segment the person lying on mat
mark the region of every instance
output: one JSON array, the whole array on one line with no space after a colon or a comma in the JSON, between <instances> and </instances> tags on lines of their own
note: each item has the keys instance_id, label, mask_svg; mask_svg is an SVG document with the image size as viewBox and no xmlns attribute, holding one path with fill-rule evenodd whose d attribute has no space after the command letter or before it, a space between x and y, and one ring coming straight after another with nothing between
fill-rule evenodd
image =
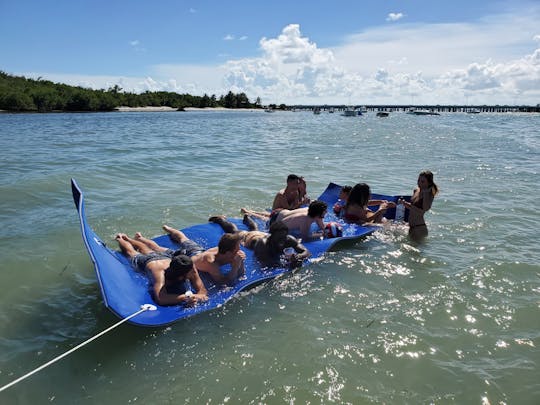
<instances>
[{"instance_id":1,"label":"person lying on mat","mask_svg":"<svg viewBox=\"0 0 540 405\"><path fill-rule=\"evenodd\" d=\"M176 254L173 250L162 247L153 242L147 244L148 240L140 237L140 233L136 234L135 238L131 238L124 234L118 233L116 239L123 253L130 258L132 266L137 270L146 271L152 276L153 282L152 289L155 301L160 305L174 305L182 303L188 306L192 306L199 302L205 302L208 298L206 289L190 257L182 254ZM195 292L194 294L188 287L186 281L190 283Z\"/></svg>"},{"instance_id":2,"label":"person lying on mat","mask_svg":"<svg viewBox=\"0 0 540 405\"><path fill-rule=\"evenodd\" d=\"M192 258L194 264L198 271L208 273L215 283L226 284L234 281L238 278L244 276L245 272L244 262L246 257L244 252L240 250L241 239L239 235L231 234L222 235L217 246L206 250L201 246L187 237L183 232L163 224L163 229L170 235L171 239L180 245L178 251ZM230 265L230 272L226 267L222 267L226 265Z\"/></svg>"},{"instance_id":3,"label":"person lying on mat","mask_svg":"<svg viewBox=\"0 0 540 405\"><path fill-rule=\"evenodd\" d=\"M282 265L282 259L285 253L285 257L287 265L293 268L301 266L303 261L310 256L310 251L294 237L288 234L288 228L283 222L279 221L275 222L270 226L269 233L258 231L257 226L249 216L245 214L244 222L250 230L248 231L239 231L236 225L227 220L225 216L214 216L209 218L209 221L220 225L225 232L231 234L237 234L242 238L242 242L245 247L254 251L255 257L265 266L271 266Z\"/></svg>"},{"instance_id":4,"label":"person lying on mat","mask_svg":"<svg viewBox=\"0 0 540 405\"><path fill-rule=\"evenodd\" d=\"M270 225L276 221L283 221L289 230L289 233L304 240L310 240L322 237L325 225L323 219L327 210L327 205L324 201L315 200L310 203L309 207L299 208L293 210L283 209L271 217L268 223ZM311 233L311 226L314 222L319 226L320 232ZM243 209L242 212L248 215L252 215L253 212Z\"/></svg>"}]
</instances>

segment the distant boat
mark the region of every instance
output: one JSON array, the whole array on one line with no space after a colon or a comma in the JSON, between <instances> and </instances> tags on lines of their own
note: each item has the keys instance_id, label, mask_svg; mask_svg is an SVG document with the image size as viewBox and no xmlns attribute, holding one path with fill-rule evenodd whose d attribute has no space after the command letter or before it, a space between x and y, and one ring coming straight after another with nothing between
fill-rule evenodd
<instances>
[{"instance_id":1,"label":"distant boat","mask_svg":"<svg viewBox=\"0 0 540 405\"><path fill-rule=\"evenodd\" d=\"M410 108L407 112L407 114L420 115L440 115L440 114L431 110L423 109L418 109Z\"/></svg>"},{"instance_id":2,"label":"distant boat","mask_svg":"<svg viewBox=\"0 0 540 405\"><path fill-rule=\"evenodd\" d=\"M313 111L313 112L315 115L319 115L321 111L319 107L315 107Z\"/></svg>"},{"instance_id":3,"label":"distant boat","mask_svg":"<svg viewBox=\"0 0 540 405\"><path fill-rule=\"evenodd\" d=\"M355 116L359 115L359 111L357 111L352 107L347 107L349 108L345 109L341 115L344 116L350 117L351 116Z\"/></svg>"},{"instance_id":4,"label":"distant boat","mask_svg":"<svg viewBox=\"0 0 540 405\"><path fill-rule=\"evenodd\" d=\"M367 113L368 111L366 106L361 106L359 110L359 115L361 115Z\"/></svg>"},{"instance_id":5,"label":"distant boat","mask_svg":"<svg viewBox=\"0 0 540 405\"><path fill-rule=\"evenodd\" d=\"M480 113L480 109L476 108L468 108L466 111L467 113L472 114L478 114Z\"/></svg>"},{"instance_id":6,"label":"distant boat","mask_svg":"<svg viewBox=\"0 0 540 405\"><path fill-rule=\"evenodd\" d=\"M387 117L389 116L389 112L377 112L376 115L378 117Z\"/></svg>"},{"instance_id":7,"label":"distant boat","mask_svg":"<svg viewBox=\"0 0 540 405\"><path fill-rule=\"evenodd\" d=\"M274 109L268 108L264 110L265 112L270 113L274 113L275 111Z\"/></svg>"},{"instance_id":8,"label":"distant boat","mask_svg":"<svg viewBox=\"0 0 540 405\"><path fill-rule=\"evenodd\" d=\"M329 113L334 113L334 108L330 108L328 112Z\"/></svg>"}]
</instances>

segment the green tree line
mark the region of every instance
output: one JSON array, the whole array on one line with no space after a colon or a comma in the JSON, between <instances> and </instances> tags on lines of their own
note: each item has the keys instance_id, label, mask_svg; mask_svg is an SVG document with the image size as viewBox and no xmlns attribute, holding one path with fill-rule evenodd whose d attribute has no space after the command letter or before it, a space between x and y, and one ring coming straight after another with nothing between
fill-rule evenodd
<instances>
[{"instance_id":1,"label":"green tree line","mask_svg":"<svg viewBox=\"0 0 540 405\"><path fill-rule=\"evenodd\" d=\"M95 90L47 81L40 78L34 79L10 75L0 70L0 110L24 112L77 111L111 111L120 106L136 107L153 106L166 106L178 109L189 107L261 108L259 97L253 104L244 93L235 94L230 91L225 95L218 97L211 95L196 96L188 94L180 94L172 92L145 92L140 94L125 92L117 85L106 90Z\"/></svg>"}]
</instances>

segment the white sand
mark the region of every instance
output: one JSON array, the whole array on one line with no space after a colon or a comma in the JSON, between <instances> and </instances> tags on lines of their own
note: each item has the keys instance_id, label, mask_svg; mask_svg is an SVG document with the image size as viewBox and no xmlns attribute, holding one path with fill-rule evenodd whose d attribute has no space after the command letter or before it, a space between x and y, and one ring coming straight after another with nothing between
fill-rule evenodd
<instances>
[{"instance_id":1,"label":"white sand","mask_svg":"<svg viewBox=\"0 0 540 405\"><path fill-rule=\"evenodd\" d=\"M173 112L178 110L175 108L163 106L161 107L148 106L144 107L133 107L121 106L116 108L117 111L124 112ZM229 109L221 107L208 108L204 108L186 107L184 111L263 111L263 109Z\"/></svg>"}]
</instances>

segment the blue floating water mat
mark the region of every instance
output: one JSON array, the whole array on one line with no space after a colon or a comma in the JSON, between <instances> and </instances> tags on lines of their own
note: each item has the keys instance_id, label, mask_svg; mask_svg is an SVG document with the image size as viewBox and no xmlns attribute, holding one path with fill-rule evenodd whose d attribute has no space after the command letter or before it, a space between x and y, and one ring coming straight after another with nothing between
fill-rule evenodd
<instances>
[{"instance_id":1,"label":"blue floating water mat","mask_svg":"<svg viewBox=\"0 0 540 405\"><path fill-rule=\"evenodd\" d=\"M108 247L87 223L85 213L84 194L73 178L71 182L74 201L78 211L83 239L94 266L105 306L120 318L126 318L140 310L142 305L151 304L157 306L156 310L143 312L128 321L133 324L152 327L163 326L194 315L220 307L241 291L292 270L288 268L262 268L251 250L242 248L246 255L245 267L247 272L244 278L229 286L218 286L202 274L201 275L208 291L209 301L192 307L182 305L168 306L158 306L152 298L150 281L145 274L135 271L126 257L114 245L114 250ZM373 233L377 227L341 223L343 227L343 237L318 240L304 243L311 253L309 261L318 258L340 241L346 239L357 239ZM206 223L181 229L188 237L206 248L215 247L224 231L218 224ZM332 212L331 206L337 201L341 186L331 183L319 198L329 205L329 212L324 221L339 221ZM177 246L167 234L154 239L159 245L175 249ZM384 198L390 201L397 201L397 196L373 195L373 198ZM229 219L241 229L248 230L240 219ZM388 210L387 216L393 219L394 210Z\"/></svg>"}]
</instances>

